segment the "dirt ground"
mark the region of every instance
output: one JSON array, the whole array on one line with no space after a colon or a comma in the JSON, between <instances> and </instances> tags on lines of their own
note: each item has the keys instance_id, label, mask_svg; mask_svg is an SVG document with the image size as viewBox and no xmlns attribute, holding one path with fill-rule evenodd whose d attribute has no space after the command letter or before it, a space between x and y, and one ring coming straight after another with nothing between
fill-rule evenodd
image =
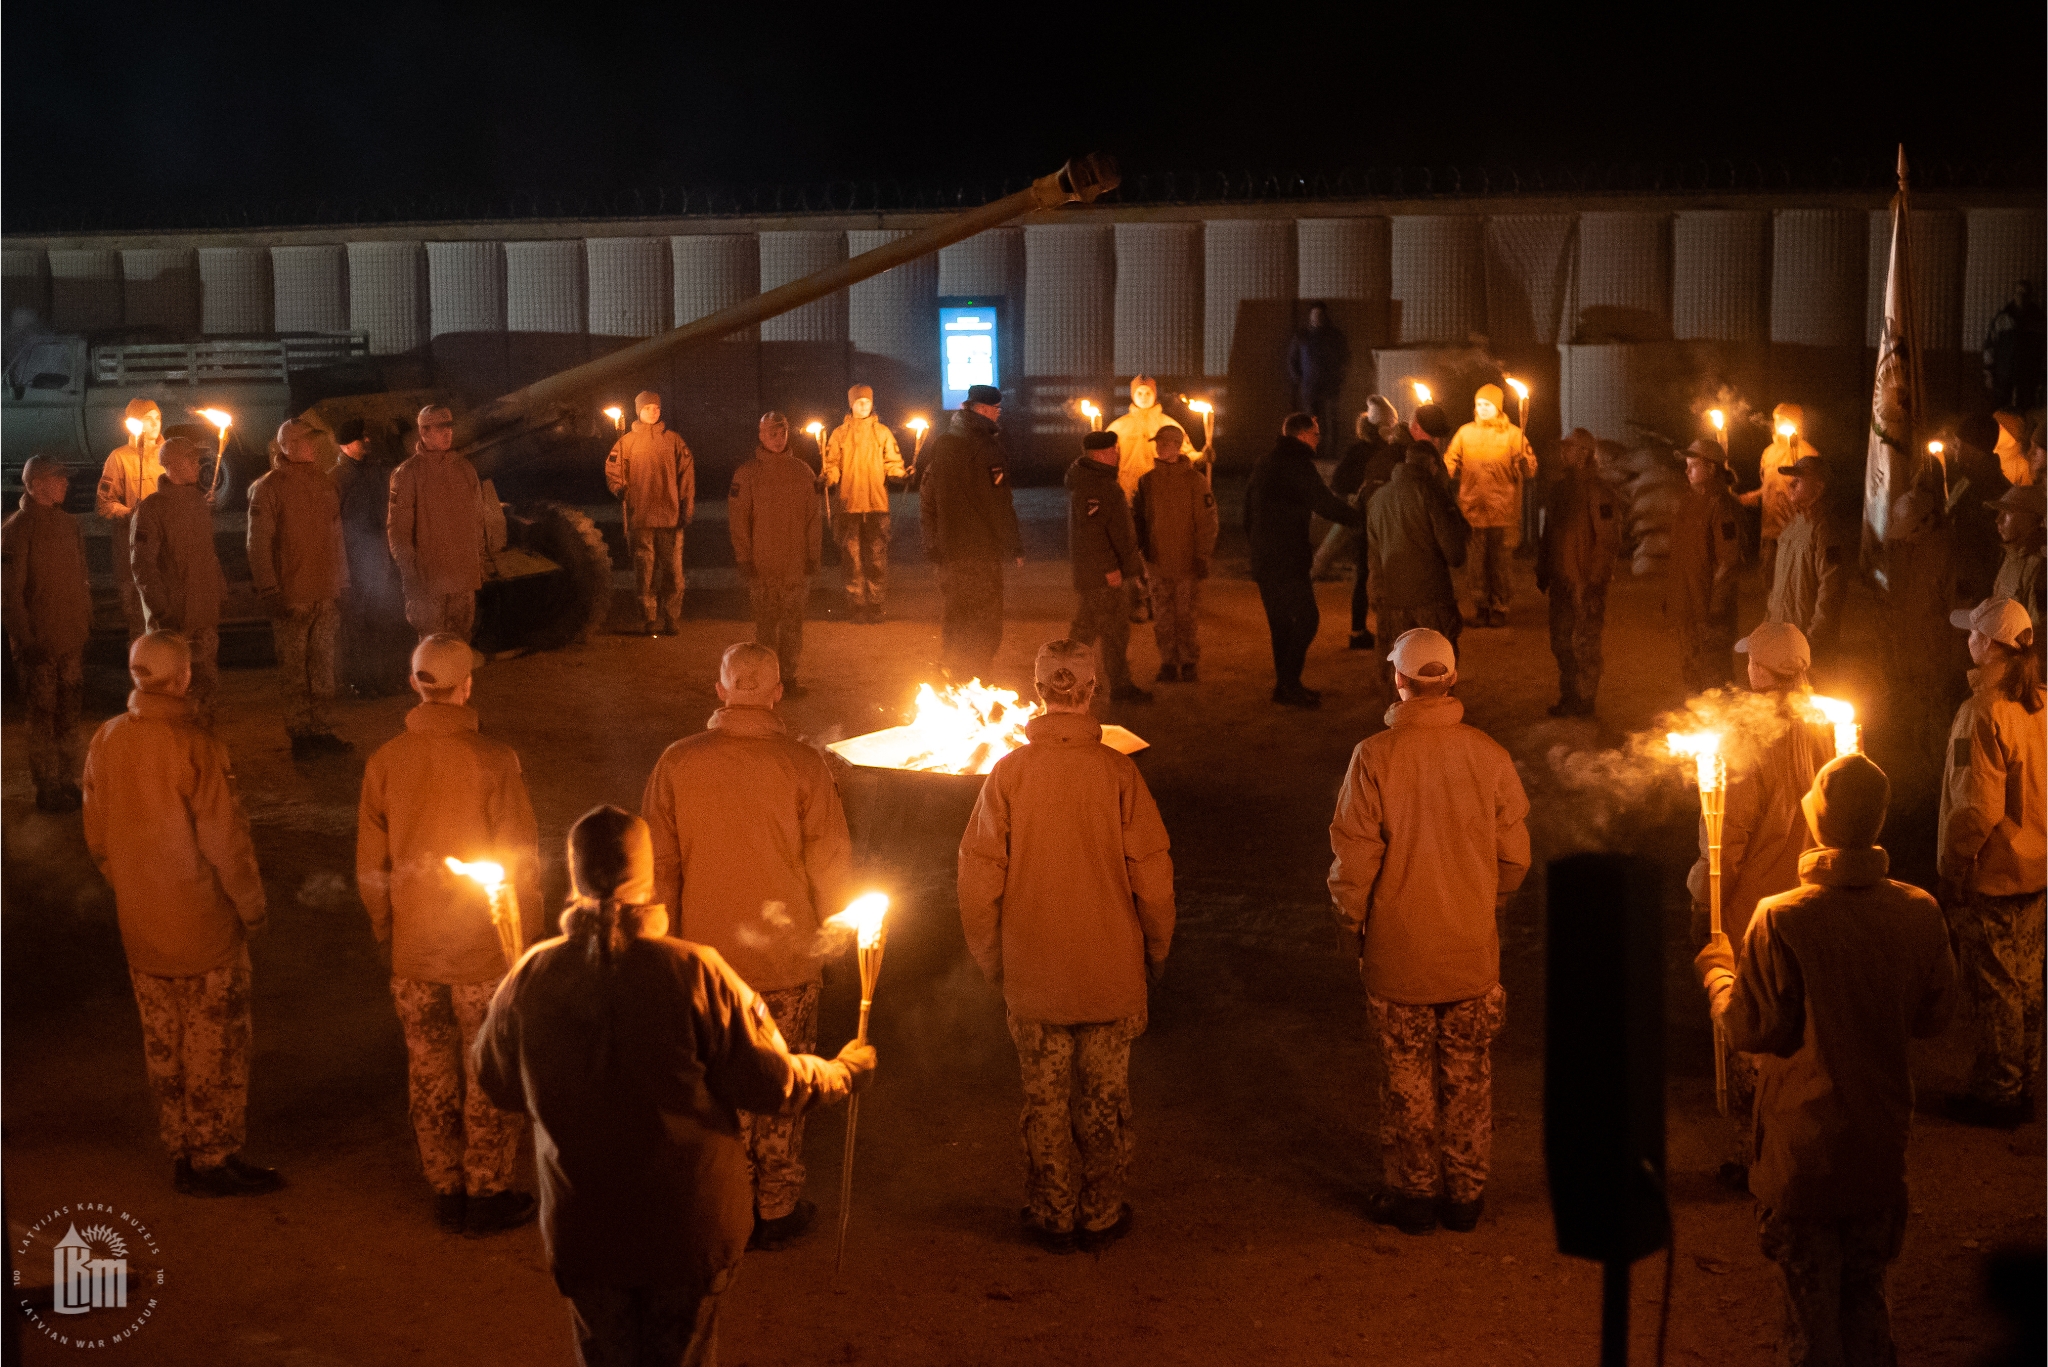
<instances>
[{"instance_id":1,"label":"dirt ground","mask_svg":"<svg viewBox=\"0 0 2048 1367\"><path fill-rule=\"evenodd\" d=\"M1751 1204L1714 1181L1729 1131L1713 1114L1707 1033L1683 938L1691 808L1674 800L1613 811L1614 794L1568 787L1557 777L1560 758L1616 744L1682 699L1656 581L1618 584L1608 613L1608 674L1597 723L1546 718L1555 690L1541 600L1524 574L1508 630L1468 633L1460 692L1472 721L1511 747L1531 792L1538 867L1502 922L1509 1024L1496 1049L1496 1150L1485 1219L1474 1234L1406 1238L1362 1218L1378 1170L1373 1062L1353 967L1338 954L1323 887L1329 813L1351 746L1380 727L1388 698L1365 656L1344 651L1349 584L1322 585L1324 625L1308 669L1326 704L1308 715L1271 706L1267 636L1237 538L1204 600L1202 681L1112 714L1153 743L1139 762L1172 831L1181 921L1167 975L1132 1063L1138 1127L1134 1233L1102 1256L1048 1257L1020 1239L1016 1072L999 1000L964 957L952 891L952 847L966 809L957 792L850 781L847 800L868 870L898 896L873 1025L883 1067L864 1104L846 1270L832 1270L844 1112L817 1116L806 1145L820 1229L783 1253L748 1255L723 1310L722 1361L730 1364L853 1363L1591 1362L1597 1357L1600 1269L1555 1253L1542 1155L1543 859L1599 843L1645 853L1665 870L1669 935L1669 1186L1676 1212L1669 1357L1720 1366L1771 1361L1780 1312L1773 1273L1758 1253ZM159 1364L566 1363L567 1322L534 1229L472 1243L435 1230L406 1117L402 1044L351 875L361 761L402 726L403 699L344 703L339 720L354 757L293 764L266 666L226 670L220 707L271 900L273 933L255 952L256 1028L249 1153L286 1171L291 1186L268 1200L207 1202L175 1196L158 1145L110 895L85 858L79 818L36 814L15 713L4 730L4 1184L11 1246L43 1215L69 1203L105 1202L149 1224L166 1274L154 1318L104 1357ZM718 651L751 634L730 569L693 564L686 630L675 640L604 636L579 649L493 663L477 675L483 729L519 748L541 822L551 899L565 889L560 843L573 818L599 801L634 806L660 748L704 724ZM1992 1249L2043 1247L2044 1135L2039 1120L2012 1134L1962 1128L1934 1115L1917 1120L1910 1159L1914 1219L1890 1286L1902 1361L1975 1363L2003 1334L1981 1286ZM937 649L936 577L914 556L915 504L901 508L892 619L877 627L838 620L835 570L819 576L802 673L814 692L784 713L813 740L855 734L898 721ZM1070 602L1058 491L1025 492L1032 562L1016 576L999 678L1022 686L1038 643L1063 633ZM1923 1099L1957 1088L1968 1064L1964 1020L1914 1054ZM850 962L830 966L820 1045L827 1053L852 1033L857 985ZM1652 1360L1663 1255L1635 1268L1632 1324L1639 1360ZM1899 868L1924 870L1929 823L1908 811L1894 824ZM119 707L123 676L104 663L93 672L93 719ZM692 561L714 561L723 530L711 505L692 534ZM26 1361L72 1360L76 1352L28 1329ZM1140 681L1157 667L1148 629L1131 649ZM1871 750L1886 761L1882 718L1872 713ZM1866 603L1851 641L1873 646Z\"/></svg>"}]
</instances>

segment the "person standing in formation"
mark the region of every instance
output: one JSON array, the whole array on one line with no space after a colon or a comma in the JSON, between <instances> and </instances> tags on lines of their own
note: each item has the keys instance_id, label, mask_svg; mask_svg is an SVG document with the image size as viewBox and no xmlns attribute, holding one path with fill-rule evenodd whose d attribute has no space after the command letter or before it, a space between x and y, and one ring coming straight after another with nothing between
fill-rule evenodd
<instances>
[{"instance_id":1,"label":"person standing in formation","mask_svg":"<svg viewBox=\"0 0 2048 1367\"><path fill-rule=\"evenodd\" d=\"M1728 489L1725 473L1725 456L1719 444L1701 438L1684 452L1688 489L1675 514L1670 533L1672 581L1677 622L1682 680L1688 693L1697 694L1729 684L1737 617L1741 555L1738 505Z\"/></svg>"},{"instance_id":2,"label":"person standing in formation","mask_svg":"<svg viewBox=\"0 0 2048 1367\"><path fill-rule=\"evenodd\" d=\"M1155 642L1161 659L1157 682L1196 682L1200 650L1198 636L1200 583L1208 577L1219 530L1219 520L1209 476L1183 456L1182 430L1170 425L1161 428L1155 438L1156 462L1140 481L1133 513L1137 541L1146 566L1153 610Z\"/></svg>"},{"instance_id":3,"label":"person standing in formation","mask_svg":"<svg viewBox=\"0 0 2048 1367\"><path fill-rule=\"evenodd\" d=\"M1004 561L1023 565L1021 536L1008 479L1008 458L1000 441L1001 391L991 386L974 386L947 428L932 441L923 458L920 503L921 540L925 556L939 565L943 601L941 666L956 684L988 675L1002 642L1004 606Z\"/></svg>"},{"instance_id":4,"label":"person standing in formation","mask_svg":"<svg viewBox=\"0 0 2048 1367\"><path fill-rule=\"evenodd\" d=\"M1798 626L1818 660L1826 663L1838 647L1853 555L1843 542L1827 508L1828 471L1819 457L1803 457L1781 471L1786 477L1795 514L1782 532L1767 613L1769 620Z\"/></svg>"},{"instance_id":5,"label":"person standing in formation","mask_svg":"<svg viewBox=\"0 0 2048 1367\"><path fill-rule=\"evenodd\" d=\"M487 538L481 483L469 459L453 451L454 425L450 409L428 404L417 413L418 450L391 475L386 529L390 550L400 572L407 620L422 640L439 633L470 640L475 626L477 590L482 587Z\"/></svg>"},{"instance_id":6,"label":"person standing in formation","mask_svg":"<svg viewBox=\"0 0 2048 1367\"><path fill-rule=\"evenodd\" d=\"M1599 478L1594 463L1597 442L1585 428L1575 428L1559 446L1562 474L1549 486L1543 511L1537 569L1538 589L1548 594L1551 650L1560 671L1560 699L1547 712L1554 717L1591 717L1602 669L1602 644L1606 598L1620 544L1621 520L1613 490Z\"/></svg>"},{"instance_id":7,"label":"person standing in formation","mask_svg":"<svg viewBox=\"0 0 2048 1367\"><path fill-rule=\"evenodd\" d=\"M190 647L181 636L152 630L130 646L129 671L135 685L125 712L102 724L91 741L83 770L84 835L94 863L113 889L121 938L141 1018L149 1083L157 1101L161 1139L174 1161L175 1190L193 1196L226 1197L265 1194L284 1185L277 1171L243 1160L252 1025L250 941L268 924L265 894L225 746L198 723L187 693L192 676Z\"/></svg>"},{"instance_id":8,"label":"person standing in formation","mask_svg":"<svg viewBox=\"0 0 2048 1367\"><path fill-rule=\"evenodd\" d=\"M1455 646L1463 626L1451 573L1465 564L1468 530L1441 480L1438 452L1423 419L1441 420L1441 409L1424 404L1412 426L1414 438L1385 488L1374 494L1366 508L1365 537L1359 572L1370 584L1370 605L1378 624L1377 638L1389 650L1400 636L1419 627L1437 631Z\"/></svg>"},{"instance_id":9,"label":"person standing in formation","mask_svg":"<svg viewBox=\"0 0 2048 1367\"><path fill-rule=\"evenodd\" d=\"M518 1227L534 1217L534 1198L513 1188L520 1122L489 1102L468 1056L499 984L509 970L490 898L478 882L448 867L447 860L497 863L518 900L521 944L533 939L541 909L536 821L516 751L478 733L478 713L468 705L473 684L471 648L459 635L431 634L414 650L412 683L421 700L405 717L406 732L373 752L364 774L359 809L356 867L359 891L385 966L407 1049L410 1115L439 1226L476 1237Z\"/></svg>"},{"instance_id":10,"label":"person standing in formation","mask_svg":"<svg viewBox=\"0 0 2048 1367\"><path fill-rule=\"evenodd\" d=\"M1522 430L1512 424L1500 410L1504 395L1499 387L1488 383L1475 392L1473 421L1459 428L1442 454L1447 475L1457 484L1459 509L1477 538L1478 560L1473 626L1505 627L1512 590L1509 534L1520 522L1521 484L1537 474L1537 459Z\"/></svg>"},{"instance_id":11,"label":"person standing in formation","mask_svg":"<svg viewBox=\"0 0 2048 1367\"><path fill-rule=\"evenodd\" d=\"M386 533L392 468L376 458L362 419L348 419L336 426L334 436L340 456L330 474L338 495L349 571L349 591L344 604L340 665L354 691L362 697L381 697L404 691L414 634L405 622L402 586Z\"/></svg>"},{"instance_id":12,"label":"person standing in formation","mask_svg":"<svg viewBox=\"0 0 2048 1367\"><path fill-rule=\"evenodd\" d=\"M2041 630L2048 593L2048 557L2044 557L2044 511L2048 511L2048 491L2036 483L2011 487L1997 500L1986 505L1997 512L1996 530L2004 555L1993 583L1992 596L2016 601L2025 609L2038 636Z\"/></svg>"},{"instance_id":13,"label":"person standing in formation","mask_svg":"<svg viewBox=\"0 0 2048 1367\"><path fill-rule=\"evenodd\" d=\"M1530 807L1508 751L1463 720L1463 705L1449 694L1458 677L1452 643L1439 632L1415 628L1396 639L1391 654L1399 700L1387 712L1388 728L1359 743L1352 755L1330 827L1333 860L1327 882L1345 941L1358 960L1368 1013L1385 1065L1380 1111L1385 1184L1372 1200L1372 1218L1416 1235L1438 1224L1462 1233L1477 1227L1489 1170L1492 1132L1490 1043L1505 1023L1505 993L1499 979L1498 912L1525 877L1532 858L1525 820Z\"/></svg>"},{"instance_id":14,"label":"person standing in formation","mask_svg":"<svg viewBox=\"0 0 2048 1367\"><path fill-rule=\"evenodd\" d=\"M131 641L148 630L142 603L132 572L130 550L133 515L143 500L158 489L164 470L162 462L162 418L158 406L151 400L139 398L128 401L123 420L140 423L142 431L107 456L96 492L95 513L110 524L113 572Z\"/></svg>"},{"instance_id":15,"label":"person standing in formation","mask_svg":"<svg viewBox=\"0 0 2048 1367\"><path fill-rule=\"evenodd\" d=\"M39 810L58 815L80 807L78 726L82 710L84 648L90 634L92 609L82 534L76 518L62 508L70 476L63 464L39 453L30 457L21 471L24 491L17 510L0 525L0 566L4 566L4 626L16 671L27 691L28 758Z\"/></svg>"},{"instance_id":16,"label":"person standing in formation","mask_svg":"<svg viewBox=\"0 0 2048 1367\"><path fill-rule=\"evenodd\" d=\"M1115 436L1117 479L1127 499L1135 499L1138 484L1156 461L1156 436L1166 427L1179 427L1160 404L1156 380L1146 375L1136 375L1130 382L1131 407L1106 425L1106 430Z\"/></svg>"},{"instance_id":17,"label":"person standing in formation","mask_svg":"<svg viewBox=\"0 0 2048 1367\"><path fill-rule=\"evenodd\" d=\"M214 539L211 504L198 485L201 455L198 445L186 437L174 437L162 447L164 472L156 492L147 495L135 509L131 539L132 572L150 632L170 631L184 636L190 648L191 681L186 695L201 726L212 728L213 698L218 686L218 628L225 583Z\"/></svg>"},{"instance_id":18,"label":"person standing in formation","mask_svg":"<svg viewBox=\"0 0 2048 1367\"><path fill-rule=\"evenodd\" d=\"M889 481L904 482L907 473L894 432L874 414L873 389L864 383L852 386L848 392L849 412L828 439L823 459L822 475L826 489L838 491L832 529L844 563L849 610L853 620L878 624L884 615L891 527Z\"/></svg>"},{"instance_id":19,"label":"person standing in formation","mask_svg":"<svg viewBox=\"0 0 2048 1367\"><path fill-rule=\"evenodd\" d=\"M803 461L788 452L789 423L780 412L770 411L760 419L757 449L735 472L729 489L728 522L736 563L748 587L756 640L778 656L783 697L802 698L808 692L797 679L811 576L820 564L822 552L821 514L812 471Z\"/></svg>"},{"instance_id":20,"label":"person standing in formation","mask_svg":"<svg viewBox=\"0 0 2048 1367\"><path fill-rule=\"evenodd\" d=\"M1943 507L1941 464L1929 461L1909 491L1894 500L1884 534L1884 562L1888 577L1886 629L1882 641L1890 704L1889 728L1902 737L1909 751L1924 763L1938 763L1957 699L1953 694L1965 668L1958 668L1960 648L1949 619L1960 600L1954 532Z\"/></svg>"},{"instance_id":21,"label":"person standing in formation","mask_svg":"<svg viewBox=\"0 0 2048 1367\"><path fill-rule=\"evenodd\" d=\"M1393 470L1404 461L1405 436L1390 400L1374 394L1354 424L1357 437L1332 471L1331 490L1362 512L1369 508L1371 498L1391 480ZM1347 554L1355 555L1349 648L1369 651L1376 643L1369 624L1370 588L1363 527L1331 526L1315 556L1311 577L1317 581L1336 577L1338 563Z\"/></svg>"},{"instance_id":22,"label":"person standing in formation","mask_svg":"<svg viewBox=\"0 0 2048 1367\"><path fill-rule=\"evenodd\" d=\"M1289 345L1288 372L1297 409L1316 418L1321 431L1335 433L1337 407L1351 359L1348 337L1330 321L1328 306L1320 301L1309 304L1307 326L1296 331Z\"/></svg>"},{"instance_id":23,"label":"person standing in formation","mask_svg":"<svg viewBox=\"0 0 2048 1367\"><path fill-rule=\"evenodd\" d=\"M271 470L252 484L248 494L247 553L258 600L271 617L287 729L294 758L351 752L352 746L333 733L326 711L335 694L335 650L340 621L339 600L350 586L339 495L328 475L316 465L318 432L306 423L290 419L278 428Z\"/></svg>"},{"instance_id":24,"label":"person standing in formation","mask_svg":"<svg viewBox=\"0 0 2048 1367\"><path fill-rule=\"evenodd\" d=\"M652 836L655 899L672 910L675 934L718 951L763 1000L784 1040L798 1052L814 1048L822 973L812 945L822 924L846 899L852 843L833 775L818 750L791 735L774 710L783 693L776 654L764 645L740 643L723 652L716 689L721 704L702 733L675 742L664 751L647 781L642 806ZM742 1115L742 1140L753 1180L755 1229L751 1246L778 1250L808 1229L816 1207L803 1197L802 1118L768 1109Z\"/></svg>"},{"instance_id":25,"label":"person standing in formation","mask_svg":"<svg viewBox=\"0 0 2048 1367\"><path fill-rule=\"evenodd\" d=\"M1940 804L1938 877L1977 1031L1976 1059L1967 1091L1949 1102L1949 1115L1966 1123L2010 1128L2030 1120L2043 1038L2044 890L2048 888L2048 712L2044 712L2042 659L2036 630L2021 607L2010 599L1995 598L1950 619L1969 632L1972 695L1957 712L1952 728Z\"/></svg>"},{"instance_id":26,"label":"person standing in formation","mask_svg":"<svg viewBox=\"0 0 2048 1367\"><path fill-rule=\"evenodd\" d=\"M1089 433L1083 440L1083 454L1070 465L1064 482L1069 494L1069 556L1077 602L1069 637L1098 650L1098 669L1111 683L1110 699L1119 702L1150 702L1153 696L1132 682L1128 660L1129 622L1127 583L1143 579L1143 565L1130 509L1118 479L1116 434L1107 431Z\"/></svg>"},{"instance_id":27,"label":"person standing in formation","mask_svg":"<svg viewBox=\"0 0 2048 1367\"><path fill-rule=\"evenodd\" d=\"M1774 408L1772 417L1773 439L1759 459L1759 487L1739 495L1739 504L1761 510L1760 560L1762 582L1767 591L1774 582L1780 537L1796 513L1784 471L1804 457L1819 458L1820 452L1803 438L1804 410L1795 403L1780 403Z\"/></svg>"},{"instance_id":28,"label":"person standing in formation","mask_svg":"<svg viewBox=\"0 0 2048 1367\"><path fill-rule=\"evenodd\" d=\"M622 500L628 548L633 563L643 636L674 634L680 625L685 584L683 565L685 528L694 518L695 482L694 458L683 438L663 425L660 395L644 390L633 399L636 417L629 431L619 437L607 455L605 471L608 490Z\"/></svg>"},{"instance_id":29,"label":"person standing in formation","mask_svg":"<svg viewBox=\"0 0 2048 1367\"><path fill-rule=\"evenodd\" d=\"M1101 743L1101 728L1088 713L1096 682L1089 646L1061 639L1040 648L1033 676L1045 710L1026 724L1027 743L997 761L984 783L959 846L958 900L967 947L989 983L1000 987L1022 1074L1024 1102L1021 1124L1028 1168L1023 1220L1027 1236L1048 1252L1099 1251L1129 1232L1134 1212L1125 1197L1134 1139L1128 1073L1130 1047L1148 1023L1148 989L1163 973L1176 918L1168 834L1136 763Z\"/></svg>"},{"instance_id":30,"label":"person standing in formation","mask_svg":"<svg viewBox=\"0 0 2048 1367\"><path fill-rule=\"evenodd\" d=\"M1786 1313L1780 1360L1796 1365L1895 1362L1885 1295L1886 1268L1901 1252L1908 1209L1905 1162L1914 1098L1909 1043L1941 1034L1953 1013L1957 975L1938 905L1920 889L1886 878L1889 857L1878 844L1890 791L1884 772L1859 753L1828 762L1800 805L1814 845L1799 861L1798 886L1761 903L1737 950L1727 934L1712 940L1695 958L1714 1014L1734 1048L1758 1059L1757 1158L1750 1175L1763 1254L1778 1266Z\"/></svg>"},{"instance_id":31,"label":"person standing in formation","mask_svg":"<svg viewBox=\"0 0 2048 1367\"><path fill-rule=\"evenodd\" d=\"M748 1113L791 1120L857 1092L876 1070L876 1050L850 1041L833 1061L790 1052L762 1001L714 949L669 935L669 915L657 899L649 828L643 820L609 805L588 811L571 829L567 844L572 893L559 936L536 945L500 986L471 1054L478 1082L496 1106L533 1118L547 1257L557 1288L569 1301L578 1362L587 1367L616 1364L709 1364L715 1360L718 1305L742 1257L753 1215L743 1145Z\"/></svg>"},{"instance_id":32,"label":"person standing in formation","mask_svg":"<svg viewBox=\"0 0 2048 1367\"><path fill-rule=\"evenodd\" d=\"M1321 434L1314 416L1304 412L1287 416L1277 445L1255 463L1245 497L1244 525L1250 542L1252 570L1268 623L1276 678L1271 700L1278 704L1306 708L1319 706L1321 694L1301 684L1301 670L1321 622L1311 574L1313 555L1309 529L1312 512L1346 526L1362 525L1364 515L1332 493L1313 464Z\"/></svg>"}]
</instances>

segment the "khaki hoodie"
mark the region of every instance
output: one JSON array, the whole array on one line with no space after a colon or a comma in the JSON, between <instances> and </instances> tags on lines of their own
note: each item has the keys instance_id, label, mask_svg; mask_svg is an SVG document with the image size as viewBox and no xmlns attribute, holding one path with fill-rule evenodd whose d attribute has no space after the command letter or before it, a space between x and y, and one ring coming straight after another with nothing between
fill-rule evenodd
<instances>
[{"instance_id":1,"label":"khaki hoodie","mask_svg":"<svg viewBox=\"0 0 2048 1367\"><path fill-rule=\"evenodd\" d=\"M1049 713L1027 723L1028 743L998 760L985 781L959 847L958 901L968 949L990 982L1001 986L1010 1014L1048 1024L1100 1023L1142 1015L1147 1010L1147 969L1164 964L1176 920L1168 834L1135 762L1101 743L1101 726L1085 713Z\"/></svg>"},{"instance_id":2,"label":"khaki hoodie","mask_svg":"<svg viewBox=\"0 0 2048 1367\"><path fill-rule=\"evenodd\" d=\"M1156 464L1155 435L1167 426L1182 427L1184 435L1182 460L1188 460L1193 453L1191 435L1186 433L1185 427L1167 414L1162 405L1156 404L1143 410L1132 406L1105 426L1118 437L1117 479L1127 498L1134 498L1140 481Z\"/></svg>"},{"instance_id":3,"label":"khaki hoodie","mask_svg":"<svg viewBox=\"0 0 2048 1367\"><path fill-rule=\"evenodd\" d=\"M1939 815L1939 874L1988 897L2040 892L2048 883L2048 744L2048 712L2037 697L2033 712L2005 696L1995 671L1980 668L1969 675L1973 695L1960 706L1951 729Z\"/></svg>"},{"instance_id":4,"label":"khaki hoodie","mask_svg":"<svg viewBox=\"0 0 2048 1367\"><path fill-rule=\"evenodd\" d=\"M816 571L822 556L822 529L820 503L811 469L794 455L758 447L752 457L735 471L729 491L728 522L735 558L743 573L760 583L787 583L803 580Z\"/></svg>"},{"instance_id":5,"label":"khaki hoodie","mask_svg":"<svg viewBox=\"0 0 2048 1367\"><path fill-rule=\"evenodd\" d=\"M196 976L238 961L247 931L265 923L266 901L243 809L235 792L226 746L196 724L190 700L138 691L130 694L127 711L102 724L89 745L83 775L85 837L92 859L114 889L118 922L129 967L139 973L166 977Z\"/></svg>"},{"instance_id":6,"label":"khaki hoodie","mask_svg":"<svg viewBox=\"0 0 2048 1367\"><path fill-rule=\"evenodd\" d=\"M166 476L160 481L158 491L144 499L134 514L131 550L132 572L143 603L148 629L188 633L217 628L225 583L214 540L211 507L198 485L177 485Z\"/></svg>"},{"instance_id":7,"label":"khaki hoodie","mask_svg":"<svg viewBox=\"0 0 2048 1367\"><path fill-rule=\"evenodd\" d=\"M1139 480L1132 513L1143 558L1163 579L1207 578L1219 531L1219 517L1211 484L1205 472L1183 456L1172 461L1157 461Z\"/></svg>"},{"instance_id":8,"label":"khaki hoodie","mask_svg":"<svg viewBox=\"0 0 2048 1367\"><path fill-rule=\"evenodd\" d=\"M247 544L252 580L259 595L275 592L287 607L301 607L339 598L350 585L338 494L330 476L312 464L280 460L249 488Z\"/></svg>"},{"instance_id":9,"label":"khaki hoodie","mask_svg":"<svg viewBox=\"0 0 2048 1367\"><path fill-rule=\"evenodd\" d=\"M160 437L139 450L134 442L115 449L106 459L96 493L95 510L101 518L125 527L142 500L157 489L159 481L164 472L160 458L163 441Z\"/></svg>"},{"instance_id":10,"label":"khaki hoodie","mask_svg":"<svg viewBox=\"0 0 2048 1367\"><path fill-rule=\"evenodd\" d=\"M623 496L631 527L663 530L694 520L695 480L694 459L685 441L659 421L651 425L636 419L627 433L621 435L607 456L605 471L608 489L615 496Z\"/></svg>"},{"instance_id":11,"label":"khaki hoodie","mask_svg":"<svg viewBox=\"0 0 2048 1367\"><path fill-rule=\"evenodd\" d=\"M1473 421L1460 426L1443 453L1447 475L1458 483L1458 507L1473 528L1512 526L1518 518L1521 482L1537 474L1537 460L1523 433L1503 415L1485 422Z\"/></svg>"},{"instance_id":12,"label":"khaki hoodie","mask_svg":"<svg viewBox=\"0 0 2048 1367\"><path fill-rule=\"evenodd\" d=\"M824 453L822 471L826 486L837 491L837 510L847 514L887 513L890 509L887 479L902 480L907 476L895 433L872 414L863 419L848 413L831 434Z\"/></svg>"},{"instance_id":13,"label":"khaki hoodie","mask_svg":"<svg viewBox=\"0 0 2048 1367\"><path fill-rule=\"evenodd\" d=\"M391 476L386 525L388 543L408 596L457 594L482 587L486 533L480 481L471 462L459 453L421 451L398 466Z\"/></svg>"},{"instance_id":14,"label":"khaki hoodie","mask_svg":"<svg viewBox=\"0 0 2048 1367\"><path fill-rule=\"evenodd\" d=\"M18 653L26 660L53 659L81 652L91 631L91 604L82 534L76 518L59 507L44 507L24 492L17 511L0 526L0 582L4 582L4 626Z\"/></svg>"}]
</instances>

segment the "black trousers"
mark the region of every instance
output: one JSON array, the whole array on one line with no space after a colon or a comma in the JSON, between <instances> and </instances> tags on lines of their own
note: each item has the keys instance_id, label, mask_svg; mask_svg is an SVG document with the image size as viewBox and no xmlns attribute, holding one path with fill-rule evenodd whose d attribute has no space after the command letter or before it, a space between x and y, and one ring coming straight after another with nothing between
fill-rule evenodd
<instances>
[{"instance_id":1,"label":"black trousers","mask_svg":"<svg viewBox=\"0 0 2048 1367\"><path fill-rule=\"evenodd\" d=\"M1350 630L1353 635L1359 635L1369 631L1369 597L1368 564L1363 539L1361 535L1351 597L1351 617Z\"/></svg>"},{"instance_id":2,"label":"black trousers","mask_svg":"<svg viewBox=\"0 0 2048 1367\"><path fill-rule=\"evenodd\" d=\"M1320 618L1312 580L1305 572L1298 576L1263 578L1257 580L1260 597L1268 621L1277 685L1298 687L1307 652L1318 631Z\"/></svg>"}]
</instances>

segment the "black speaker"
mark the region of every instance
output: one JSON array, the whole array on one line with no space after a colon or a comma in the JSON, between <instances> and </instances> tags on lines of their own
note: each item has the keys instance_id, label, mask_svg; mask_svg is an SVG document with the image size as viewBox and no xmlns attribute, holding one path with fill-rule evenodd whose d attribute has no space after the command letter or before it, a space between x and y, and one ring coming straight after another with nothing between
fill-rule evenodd
<instances>
[{"instance_id":1,"label":"black speaker","mask_svg":"<svg viewBox=\"0 0 2048 1367\"><path fill-rule=\"evenodd\" d=\"M1625 1265L1664 1246L1670 1230L1664 1196L1665 1124L1663 920L1655 872L1646 860L1615 854L1580 854L1553 861L1548 868L1544 1132L1545 1154L1558 1246L1564 1254Z\"/></svg>"}]
</instances>

